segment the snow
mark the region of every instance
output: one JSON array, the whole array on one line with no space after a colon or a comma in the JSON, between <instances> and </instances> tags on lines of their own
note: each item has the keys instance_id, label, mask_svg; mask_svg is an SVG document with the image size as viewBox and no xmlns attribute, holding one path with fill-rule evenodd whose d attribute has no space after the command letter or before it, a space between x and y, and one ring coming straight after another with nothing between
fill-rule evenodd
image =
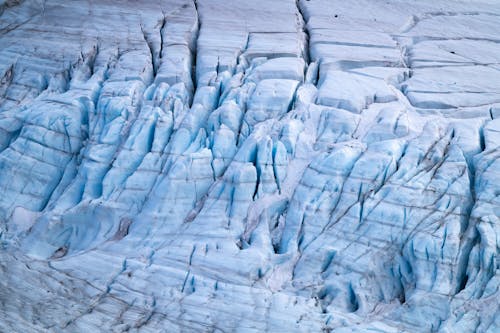
<instances>
[{"instance_id":1,"label":"snow","mask_svg":"<svg viewBox=\"0 0 500 333\"><path fill-rule=\"evenodd\" d=\"M98 2L49 0L43 1L0 1L0 236L2 248L0 255L0 332L178 331L311 332L495 332L499 330L500 166L500 96L499 55L500 7L496 1L362 1L292 0L266 1L180 0L123 2L111 0Z\"/></svg>"}]
</instances>

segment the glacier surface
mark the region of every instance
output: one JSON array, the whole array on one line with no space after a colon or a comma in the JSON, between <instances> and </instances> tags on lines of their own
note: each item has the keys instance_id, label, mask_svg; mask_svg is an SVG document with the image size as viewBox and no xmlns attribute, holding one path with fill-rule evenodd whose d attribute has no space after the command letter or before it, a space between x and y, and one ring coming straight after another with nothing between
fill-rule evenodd
<instances>
[{"instance_id":1,"label":"glacier surface","mask_svg":"<svg viewBox=\"0 0 500 333\"><path fill-rule=\"evenodd\" d=\"M118 1L0 0L0 332L500 332L500 4L496 1L257 0L249 1L194 0Z\"/></svg>"}]
</instances>

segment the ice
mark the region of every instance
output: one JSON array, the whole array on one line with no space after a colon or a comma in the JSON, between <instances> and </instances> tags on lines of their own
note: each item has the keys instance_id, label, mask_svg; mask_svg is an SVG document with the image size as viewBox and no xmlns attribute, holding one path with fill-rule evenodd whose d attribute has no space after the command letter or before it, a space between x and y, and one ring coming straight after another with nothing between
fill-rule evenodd
<instances>
[{"instance_id":1,"label":"ice","mask_svg":"<svg viewBox=\"0 0 500 333\"><path fill-rule=\"evenodd\" d=\"M413 76L408 81L404 83L402 89L407 95L411 103L415 106L423 108L451 108L492 104L498 102L500 98L498 91L498 79L497 70L486 66L454 66L442 68L420 68L415 71Z\"/></svg>"},{"instance_id":2,"label":"ice","mask_svg":"<svg viewBox=\"0 0 500 333\"><path fill-rule=\"evenodd\" d=\"M352 112L359 113L369 105L375 102L384 103L396 100L395 94L385 82L363 75L357 75L354 73L325 69L325 70L320 69L320 85L316 102L320 104L344 109Z\"/></svg>"},{"instance_id":3,"label":"ice","mask_svg":"<svg viewBox=\"0 0 500 333\"><path fill-rule=\"evenodd\" d=\"M0 269L0 332L154 332L158 331L213 332L499 332L500 164L500 124L499 27L500 7L496 1L372 1L283 0L275 1L171 0L161 1L0 1Z\"/></svg>"}]
</instances>

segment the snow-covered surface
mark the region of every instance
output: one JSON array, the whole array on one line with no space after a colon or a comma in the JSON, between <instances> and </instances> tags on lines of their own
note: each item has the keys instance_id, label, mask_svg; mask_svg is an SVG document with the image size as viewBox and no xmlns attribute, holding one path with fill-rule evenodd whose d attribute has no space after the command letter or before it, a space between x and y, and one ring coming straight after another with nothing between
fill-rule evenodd
<instances>
[{"instance_id":1,"label":"snow-covered surface","mask_svg":"<svg viewBox=\"0 0 500 333\"><path fill-rule=\"evenodd\" d=\"M322 332L500 332L500 4L496 1L259 0L247 1L199 0L124 1L2 0L0 6L0 330L4 332L177 332Z\"/></svg>"}]
</instances>

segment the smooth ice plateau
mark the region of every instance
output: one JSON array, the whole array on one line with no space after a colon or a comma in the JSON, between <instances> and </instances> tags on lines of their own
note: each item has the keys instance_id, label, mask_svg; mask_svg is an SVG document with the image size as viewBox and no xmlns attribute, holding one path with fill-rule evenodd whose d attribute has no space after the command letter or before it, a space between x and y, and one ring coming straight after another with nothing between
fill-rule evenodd
<instances>
[{"instance_id":1,"label":"smooth ice plateau","mask_svg":"<svg viewBox=\"0 0 500 333\"><path fill-rule=\"evenodd\" d=\"M326 0L157 0L153 1L83 0L0 0L0 332L500 332L500 2L493 0L358 0L354 1Z\"/></svg>"}]
</instances>

